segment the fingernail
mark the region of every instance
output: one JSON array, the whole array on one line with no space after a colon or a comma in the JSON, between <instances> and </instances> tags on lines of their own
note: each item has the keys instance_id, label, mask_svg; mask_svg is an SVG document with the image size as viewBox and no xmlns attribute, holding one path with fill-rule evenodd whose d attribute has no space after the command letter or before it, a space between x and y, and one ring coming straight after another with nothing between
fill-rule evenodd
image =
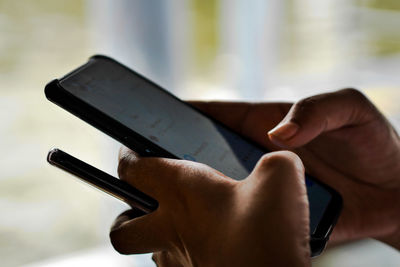
<instances>
[{"instance_id":1,"label":"fingernail","mask_svg":"<svg viewBox=\"0 0 400 267\"><path fill-rule=\"evenodd\" d=\"M298 132L299 126L297 123L291 122L287 122L278 125L274 128L268 132L268 135L272 135L280 139L281 140L287 140L291 138Z\"/></svg>"}]
</instances>

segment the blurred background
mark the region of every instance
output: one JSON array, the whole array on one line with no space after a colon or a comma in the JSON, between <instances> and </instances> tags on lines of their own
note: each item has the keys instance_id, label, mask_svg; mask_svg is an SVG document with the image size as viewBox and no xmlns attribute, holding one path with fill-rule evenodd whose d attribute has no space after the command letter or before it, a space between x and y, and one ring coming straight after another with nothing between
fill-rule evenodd
<instances>
[{"instance_id":1,"label":"blurred background","mask_svg":"<svg viewBox=\"0 0 400 267\"><path fill-rule=\"evenodd\" d=\"M44 86L50 80L61 76L85 62L90 55L101 53L114 57L184 99L219 99L259 101L294 101L306 96L346 87L357 87L367 94L398 129L400 125L400 0L181 0L159 1L134 0L34 0L0 0L0 261L2 266L154 266L149 255L135 256L122 256L113 251L108 241L108 230L115 216L128 207L124 204L79 182L74 178L48 165L45 158L48 150L56 146L116 176L118 143L46 100L43 93ZM329 250L313 261L313 266L399 266L400 258L398 252L376 241L366 240Z\"/></svg>"}]
</instances>

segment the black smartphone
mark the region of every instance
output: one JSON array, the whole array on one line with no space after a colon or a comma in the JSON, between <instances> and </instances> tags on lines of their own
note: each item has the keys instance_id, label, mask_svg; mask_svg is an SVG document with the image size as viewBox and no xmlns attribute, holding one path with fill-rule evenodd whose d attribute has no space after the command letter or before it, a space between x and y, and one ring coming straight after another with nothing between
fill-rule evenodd
<instances>
[{"instance_id":1,"label":"black smartphone","mask_svg":"<svg viewBox=\"0 0 400 267\"><path fill-rule=\"evenodd\" d=\"M196 161L207 164L234 179L239 180L246 178L252 170L260 157L268 151L264 148L235 132L187 103L182 101L156 84L116 61L106 56L97 55L90 58L88 62L60 79L53 80L45 86L45 94L48 99L102 131L143 156L163 157ZM342 198L336 191L306 174L307 191L310 205L310 230L312 255L318 255L322 251L339 216L342 205Z\"/></svg>"},{"instance_id":2,"label":"black smartphone","mask_svg":"<svg viewBox=\"0 0 400 267\"><path fill-rule=\"evenodd\" d=\"M51 164L75 176L98 189L111 195L137 209L144 215L153 211L158 208L158 203L156 200L145 194L129 184L98 169L80 160L57 148L54 148L48 152L47 161Z\"/></svg>"}]
</instances>

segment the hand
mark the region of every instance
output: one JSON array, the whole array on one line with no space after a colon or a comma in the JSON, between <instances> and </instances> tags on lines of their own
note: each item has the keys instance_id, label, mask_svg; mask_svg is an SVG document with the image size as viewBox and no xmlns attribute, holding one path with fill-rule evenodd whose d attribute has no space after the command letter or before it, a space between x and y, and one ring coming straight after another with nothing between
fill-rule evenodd
<instances>
[{"instance_id":1,"label":"hand","mask_svg":"<svg viewBox=\"0 0 400 267\"><path fill-rule=\"evenodd\" d=\"M318 95L301 100L293 105L289 103L253 103L192 102L200 109L224 123L231 128L242 133L270 150L289 149L298 154L305 164L307 172L334 188L342 195L344 202L343 211L331 237L332 242L342 242L369 237L376 238L400 249L400 241L399 219L400 213L400 155L399 138L392 126L365 96L353 89L346 89L337 92Z\"/></svg>"},{"instance_id":2,"label":"hand","mask_svg":"<svg viewBox=\"0 0 400 267\"><path fill-rule=\"evenodd\" d=\"M124 254L155 252L153 258L158 266L310 266L308 202L304 181L304 168L299 158L293 153L286 151L271 153L262 157L251 174L244 181L236 181L205 165L191 161L154 158L140 158L127 148L120 151L119 177L158 200L160 206L153 213L137 218L134 210L127 211L119 216L113 226L110 234L111 242L116 250Z\"/></svg>"}]
</instances>

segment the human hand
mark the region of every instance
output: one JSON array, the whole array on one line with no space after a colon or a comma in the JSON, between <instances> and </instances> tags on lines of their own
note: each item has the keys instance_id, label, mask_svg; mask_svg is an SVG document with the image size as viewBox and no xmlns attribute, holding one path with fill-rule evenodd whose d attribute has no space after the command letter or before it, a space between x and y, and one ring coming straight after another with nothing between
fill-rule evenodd
<instances>
[{"instance_id":1,"label":"human hand","mask_svg":"<svg viewBox=\"0 0 400 267\"><path fill-rule=\"evenodd\" d=\"M119 216L115 222L110 233L111 242L116 250L124 254L155 252L153 258L159 266L310 266L309 229L308 201L304 181L304 168L299 158L293 153L286 151L270 153L261 158L252 172L245 180L236 181L203 164L189 161L158 158L141 158L129 149L123 148L120 153L119 170L119 177L159 201L159 206L157 210L147 215L137 218L134 210L127 211Z\"/></svg>"},{"instance_id":2,"label":"human hand","mask_svg":"<svg viewBox=\"0 0 400 267\"><path fill-rule=\"evenodd\" d=\"M288 103L235 103L213 102L191 102L197 107L233 129L252 139L270 150L289 149L298 154L305 164L308 173L337 190L343 196L343 210L338 222L331 236L331 242L342 242L369 237L383 241L399 249L400 243L399 217L400 213L400 156L399 137L388 121L384 117L364 95L354 89L346 89L331 93L319 95L304 99L294 104Z\"/></svg>"}]
</instances>

